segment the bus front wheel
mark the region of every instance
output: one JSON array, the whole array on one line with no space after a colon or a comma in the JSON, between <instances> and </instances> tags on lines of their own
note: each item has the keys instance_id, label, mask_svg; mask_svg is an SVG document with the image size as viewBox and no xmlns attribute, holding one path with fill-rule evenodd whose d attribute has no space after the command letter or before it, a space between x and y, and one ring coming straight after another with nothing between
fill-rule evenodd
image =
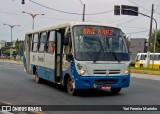
<instances>
[{"instance_id":1,"label":"bus front wheel","mask_svg":"<svg viewBox=\"0 0 160 114\"><path fill-rule=\"evenodd\" d=\"M71 95L75 95L76 93L76 91L74 87L73 86L73 81L70 76L67 81L67 92Z\"/></svg>"},{"instance_id":2,"label":"bus front wheel","mask_svg":"<svg viewBox=\"0 0 160 114\"><path fill-rule=\"evenodd\" d=\"M35 79L36 83L41 83L41 78L39 77L37 72L35 72Z\"/></svg>"},{"instance_id":3,"label":"bus front wheel","mask_svg":"<svg viewBox=\"0 0 160 114\"><path fill-rule=\"evenodd\" d=\"M121 90L121 88L111 88L111 90L110 90L112 94L118 94Z\"/></svg>"}]
</instances>

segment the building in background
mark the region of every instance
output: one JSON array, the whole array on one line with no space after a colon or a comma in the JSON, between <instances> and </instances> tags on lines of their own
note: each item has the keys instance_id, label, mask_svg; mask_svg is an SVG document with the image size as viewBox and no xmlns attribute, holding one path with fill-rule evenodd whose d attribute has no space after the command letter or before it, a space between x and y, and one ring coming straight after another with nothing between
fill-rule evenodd
<instances>
[{"instance_id":1,"label":"building in background","mask_svg":"<svg viewBox=\"0 0 160 114\"><path fill-rule=\"evenodd\" d=\"M1 40L0 43L0 49L5 46L6 42L7 41Z\"/></svg>"},{"instance_id":2,"label":"building in background","mask_svg":"<svg viewBox=\"0 0 160 114\"><path fill-rule=\"evenodd\" d=\"M4 47L6 45L6 41L2 40L0 42L0 57L1 59L3 54L2 47Z\"/></svg>"},{"instance_id":3,"label":"building in background","mask_svg":"<svg viewBox=\"0 0 160 114\"><path fill-rule=\"evenodd\" d=\"M4 40L1 40L0 43L0 58L3 58L3 56L8 56L6 55L5 55L4 51L6 51L1 49L6 45L10 47L12 46L12 48L16 47L15 46L16 40L15 40L11 43L12 42L8 42ZM14 51L15 51L17 50L13 49L11 51L11 53L12 55Z\"/></svg>"},{"instance_id":4,"label":"building in background","mask_svg":"<svg viewBox=\"0 0 160 114\"><path fill-rule=\"evenodd\" d=\"M130 54L131 63L134 64L135 62L135 58L138 52L139 53L143 53L147 52L147 39L143 38L130 38L130 44L131 42L130 46L130 50L129 48Z\"/></svg>"}]
</instances>

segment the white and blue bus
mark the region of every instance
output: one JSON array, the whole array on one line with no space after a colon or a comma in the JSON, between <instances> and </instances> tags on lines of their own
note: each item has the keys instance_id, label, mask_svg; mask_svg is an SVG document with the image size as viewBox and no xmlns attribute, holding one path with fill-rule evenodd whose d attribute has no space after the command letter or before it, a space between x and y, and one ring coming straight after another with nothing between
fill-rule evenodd
<instances>
[{"instance_id":1,"label":"white and blue bus","mask_svg":"<svg viewBox=\"0 0 160 114\"><path fill-rule=\"evenodd\" d=\"M25 37L24 54L23 58L24 66L25 70L28 74L35 75L35 80L38 84L43 79L65 86L69 94L75 94L78 90L83 89L96 89L109 90L113 93L119 93L122 88L129 87L130 81L130 59L127 47L125 38L121 29L114 27L101 24L92 23L86 22L71 22L62 24L28 32L26 33Z\"/></svg>"}]
</instances>

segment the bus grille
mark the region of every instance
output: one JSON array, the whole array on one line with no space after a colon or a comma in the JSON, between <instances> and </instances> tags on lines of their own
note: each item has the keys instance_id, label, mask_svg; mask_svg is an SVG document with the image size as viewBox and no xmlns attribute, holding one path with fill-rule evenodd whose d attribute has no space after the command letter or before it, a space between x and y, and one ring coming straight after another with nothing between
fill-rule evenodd
<instances>
[{"instance_id":1,"label":"bus grille","mask_svg":"<svg viewBox=\"0 0 160 114\"><path fill-rule=\"evenodd\" d=\"M114 74L120 74L121 71L119 70L94 70L94 74L107 74L105 75Z\"/></svg>"},{"instance_id":2,"label":"bus grille","mask_svg":"<svg viewBox=\"0 0 160 114\"><path fill-rule=\"evenodd\" d=\"M107 80L97 80L96 79L95 84L99 85L97 84L114 84L118 83L118 79L109 79Z\"/></svg>"}]
</instances>

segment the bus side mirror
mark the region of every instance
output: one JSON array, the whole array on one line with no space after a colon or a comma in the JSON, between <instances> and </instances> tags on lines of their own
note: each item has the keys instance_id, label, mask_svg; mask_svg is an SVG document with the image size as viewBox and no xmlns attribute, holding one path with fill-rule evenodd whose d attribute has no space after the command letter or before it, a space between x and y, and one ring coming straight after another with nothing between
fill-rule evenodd
<instances>
[{"instance_id":1,"label":"bus side mirror","mask_svg":"<svg viewBox=\"0 0 160 114\"><path fill-rule=\"evenodd\" d=\"M64 38L64 42L63 43L66 47L69 43L70 38L69 40L70 35L70 31L68 26L65 31Z\"/></svg>"},{"instance_id":2,"label":"bus side mirror","mask_svg":"<svg viewBox=\"0 0 160 114\"><path fill-rule=\"evenodd\" d=\"M70 37L66 36L65 35L63 44L66 46L69 44L69 38Z\"/></svg>"},{"instance_id":3,"label":"bus side mirror","mask_svg":"<svg viewBox=\"0 0 160 114\"><path fill-rule=\"evenodd\" d=\"M73 55L71 55L67 54L66 56L66 60L70 62L72 59L73 61Z\"/></svg>"}]
</instances>

